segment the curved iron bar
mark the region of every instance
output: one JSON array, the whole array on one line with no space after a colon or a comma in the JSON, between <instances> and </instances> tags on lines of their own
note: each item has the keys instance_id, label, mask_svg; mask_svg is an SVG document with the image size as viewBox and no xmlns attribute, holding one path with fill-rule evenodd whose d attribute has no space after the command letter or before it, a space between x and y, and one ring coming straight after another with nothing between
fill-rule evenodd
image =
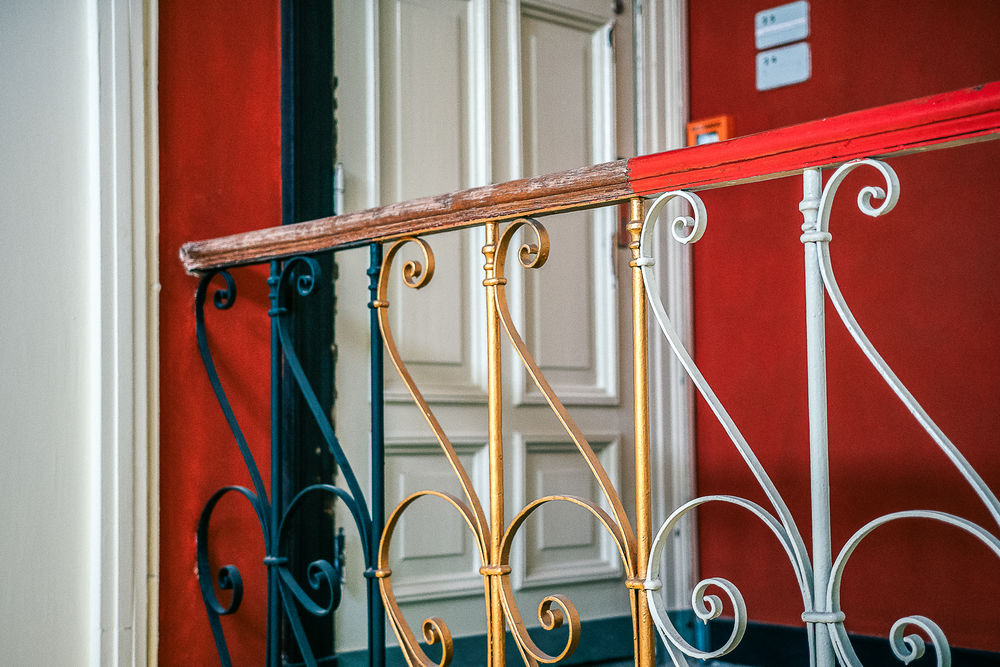
<instances>
[{"instance_id":1,"label":"curved iron bar","mask_svg":"<svg viewBox=\"0 0 1000 667\"><path fill-rule=\"evenodd\" d=\"M337 568L324 559L310 562L308 570L310 587L318 591L323 580L327 582L331 600L326 606L316 604L295 580L288 571L282 568L281 576L292 594L309 613L319 616L327 614L337 608L341 593L339 584L335 586L333 576L336 572L336 578L339 582L340 573ZM287 520L294 512L300 502L308 495L319 493L327 493L341 500L347 507L356 523L363 520L363 514L354 498L345 490L330 484L313 484L301 490L288 505L282 517L278 530L277 550L280 555ZM371 562L369 544L362 542L363 555L365 562Z\"/></svg>"},{"instance_id":2,"label":"curved iron bar","mask_svg":"<svg viewBox=\"0 0 1000 667\"><path fill-rule=\"evenodd\" d=\"M267 554L271 552L273 531L269 520L271 508L262 477L218 375L208 341L204 307L210 283L216 275L221 275L227 285L214 291L213 304L217 309L226 310L234 305L237 293L235 280L226 270L212 270L201 277L195 296L196 337L200 355L213 391L235 440L253 485L254 491L238 486L226 486L216 491L205 505L200 516L196 536L196 554L199 583L212 631L217 653L224 667L232 665L221 623L220 616L234 614L239 608L243 590L242 576L236 566L228 565L219 570L219 586L224 590L230 589L234 592L229 605L222 605L215 594L208 553L210 517L218 501L229 492L236 492L248 499L256 513L261 529Z\"/></svg>"},{"instance_id":3,"label":"curved iron bar","mask_svg":"<svg viewBox=\"0 0 1000 667\"><path fill-rule=\"evenodd\" d=\"M408 664L424 667L446 667L453 659L454 649L450 631L444 620L437 617L426 618L422 624L422 632L425 642L430 645L440 642L442 646L442 656L436 663L420 647L419 642L407 623L397 602L392 588L389 564L389 548L396 525L406 509L418 499L426 497L436 497L445 501L458 511L474 535L481 562L484 566L489 560L488 541L484 539L478 527L476 512L460 499L449 493L430 490L424 490L412 494L399 503L386 521L379 547L377 577L384 602L394 632ZM484 576L484 587L488 596L488 584ZM489 618L491 611L488 604L485 612Z\"/></svg>"},{"instance_id":4,"label":"curved iron bar","mask_svg":"<svg viewBox=\"0 0 1000 667\"><path fill-rule=\"evenodd\" d=\"M583 433L548 382L513 322L507 301L505 267L507 255L515 234L523 228L531 229L535 241L522 243L518 250L518 261L525 269L536 269L543 266L549 254L549 241L547 232L541 223L531 218L522 218L513 221L503 230L496 245L494 262L496 289L495 303L498 315L505 331L526 370L584 459L610 508L610 514L591 502L570 496L554 496L536 500L523 509L509 526L503 538L501 565L507 565L513 536L525 519L538 507L551 500L563 500L577 504L591 511L599 520L615 541L629 581L636 577L636 538L622 502L608 475ZM570 632L563 650L554 656L542 651L531 638L523 622L510 586L509 575L501 576L502 603L518 647L527 664L558 662L573 652L579 640L579 615L570 601L563 595L546 596L539 605L539 618L544 629L551 630L561 626L565 617L569 619ZM551 604L556 604L562 611L552 611ZM635 605L634 594L630 594L630 604Z\"/></svg>"},{"instance_id":5,"label":"curved iron bar","mask_svg":"<svg viewBox=\"0 0 1000 667\"><path fill-rule=\"evenodd\" d=\"M403 267L403 281L408 288L419 289L427 285L434 275L434 257L430 246L421 238L407 237L397 241L390 246L384 258L378 284L377 299L372 305L377 309L385 350L420 412L429 426L457 477L467 503L474 513L476 537L485 544L489 543L490 529L479 499L474 489L470 478L446 434L420 391L402 359L395 342L388 316L389 298L389 284L393 263L399 251L408 243L416 244L423 254L423 263L416 260L408 260Z\"/></svg>"},{"instance_id":6,"label":"curved iron bar","mask_svg":"<svg viewBox=\"0 0 1000 667\"><path fill-rule=\"evenodd\" d=\"M846 163L835 171L824 188L819 207L816 232L825 235L825 242L817 243L821 274L831 301L848 331L873 366L917 421L965 478L1000 527L1000 501L962 454L931 418L898 378L872 344L853 315L840 290L833 271L829 247L830 234L829 229L831 208L837 189L848 173L861 166L870 166L879 171L886 180L887 191L880 187L865 187L858 194L858 208L868 216L877 217L891 211L899 197L899 181L893 169L887 164L878 160L864 159ZM874 208L871 203L873 198L885 200L878 206Z\"/></svg>"},{"instance_id":7,"label":"curved iron bar","mask_svg":"<svg viewBox=\"0 0 1000 667\"><path fill-rule=\"evenodd\" d=\"M245 487L239 486L226 486L217 490L205 505L199 518L196 536L196 552L197 572L201 593L206 606L217 652L224 667L231 667L232 663L221 622L220 616L233 614L239 609L243 595L243 580L239 569L234 565L223 566L218 573L218 585L221 590L233 590L229 605L223 605L216 596L208 553L210 517L217 503L230 492L235 492L248 500L256 513L264 534L265 546L269 544L266 516L266 498L261 498Z\"/></svg>"},{"instance_id":8,"label":"curved iron bar","mask_svg":"<svg viewBox=\"0 0 1000 667\"><path fill-rule=\"evenodd\" d=\"M208 342L204 312L204 305L209 285L216 275L220 275L225 281L227 287L218 289L213 293L213 303L217 309L224 310L231 308L234 304L237 296L236 283L230 273L224 270L213 270L202 276L197 289L195 300L196 322L196 336L200 355L214 393L230 429L237 443L240 452L251 478L256 497L262 502L265 510L269 510L268 497L261 474L258 468L223 388L213 360ZM265 523L265 539L269 539L269 530Z\"/></svg>"},{"instance_id":9,"label":"curved iron bar","mask_svg":"<svg viewBox=\"0 0 1000 667\"><path fill-rule=\"evenodd\" d=\"M501 586L504 611L522 657L527 665L558 662L573 653L581 638L581 627L579 614L571 601L566 596L557 594L547 596L539 603L538 618L545 630L556 630L568 621L569 631L564 648L556 655L552 655L539 648L528 632L516 603L508 572L501 573ZM590 512L613 537L626 572L634 572L634 554L627 550L627 538L617 520L602 508L589 500L574 496L544 496L533 501L523 508L508 526L501 543L501 565L508 564L514 537L520 527L534 511L549 502L567 502L582 507ZM554 604L559 609L551 609Z\"/></svg>"},{"instance_id":10,"label":"curved iron bar","mask_svg":"<svg viewBox=\"0 0 1000 667\"><path fill-rule=\"evenodd\" d=\"M534 219L524 218L511 222L503 231L497 244L495 266L497 283L496 306L506 333L528 373L586 462L597 482L625 541L619 548L630 554L628 564L630 568L634 565L635 536L623 504L608 475L579 427L547 381L513 322L506 297L505 261L514 233L525 227L532 229L536 238L536 243L523 243L518 250L518 260L524 268L531 269L540 268L547 259L549 246L547 233L541 223Z\"/></svg>"},{"instance_id":11,"label":"curved iron bar","mask_svg":"<svg viewBox=\"0 0 1000 667\"><path fill-rule=\"evenodd\" d=\"M371 306L377 313L385 352L389 357L420 412L431 429L449 464L456 475L465 498L465 503L450 494L433 491L420 491L406 498L394 509L385 525L379 545L378 568L375 573L390 621L408 664L428 667L448 665L452 659L453 647L447 624L440 618L430 618L423 621L422 634L427 644L442 643L442 658L437 663L430 659L420 647L419 642L407 623L396 601L391 584L388 554L394 528L404 510L419 497L434 496L442 498L457 508L473 532L480 557L481 566L485 567L489 561L490 528L480 501L469 476L450 441L409 372L397 348L388 315L389 299L389 284L394 260L401 249L408 243L415 243L423 255L423 262L412 260L405 262L402 269L403 282L408 288L419 289L428 284L434 274L434 257L431 248L423 239L407 237L394 242L385 254L379 275L376 297ZM489 599L488 578L484 576L485 598ZM488 619L491 612L487 604L486 614Z\"/></svg>"},{"instance_id":12,"label":"curved iron bar","mask_svg":"<svg viewBox=\"0 0 1000 667\"><path fill-rule=\"evenodd\" d=\"M293 291L301 297L308 297L312 293L321 276L318 262L311 257L297 256L286 261L281 269L277 285L277 294L272 314L276 318L279 343L286 363L329 449L333 455L349 490L326 484L312 485L300 491L285 510L278 529L281 536L287 518L304 496L320 491L329 493L343 501L350 512L360 536L367 575L375 568L372 550L372 520L364 494L351 465L333 430L330 420L320 404L295 350L290 333L291 315L287 302ZM328 605L317 605L298 583L282 563L278 568L281 597L297 643L308 665L316 664L298 615L297 604L309 613L318 616L326 615L338 606L341 595L341 570L326 560L320 559L310 563L307 570L310 586L316 591L325 583L331 593Z\"/></svg>"},{"instance_id":13,"label":"curved iron bar","mask_svg":"<svg viewBox=\"0 0 1000 667\"><path fill-rule=\"evenodd\" d=\"M347 506L357 525L364 519L355 499L346 491L331 484L315 484L302 489L292 500L284 511L277 532L276 559L278 563L276 570L280 584L279 588L285 612L294 636L307 665L317 664L298 612L298 605L313 616L326 616L340 605L342 594L343 566L332 564L323 558L310 562L307 568L308 583L312 590L318 591L325 586L330 600L324 605L317 604L298 582L286 566L287 558L280 555L287 521L302 500L310 494L327 493L340 500ZM362 545L365 563L371 562L368 543L362 539Z\"/></svg>"},{"instance_id":14,"label":"curved iron bar","mask_svg":"<svg viewBox=\"0 0 1000 667\"><path fill-rule=\"evenodd\" d=\"M288 331L290 316L287 306L287 299L293 275L295 282L295 289L301 297L311 294L319 278L320 270L319 264L312 258L300 256L289 259L285 262L280 273L276 314L281 348L287 364L331 452L334 456L349 489L354 503L352 513L364 544L370 543L371 520L364 494L347 457L334 433L333 428L314 391L297 356Z\"/></svg>"},{"instance_id":15,"label":"curved iron bar","mask_svg":"<svg viewBox=\"0 0 1000 667\"><path fill-rule=\"evenodd\" d=\"M793 564L795 560L794 545L780 521L760 505L743 498L725 495L713 495L696 498L682 505L673 512L659 529L652 543L646 585L646 593L649 606L659 633L675 665L686 667L687 663L683 654L700 659L711 659L723 656L734 650L741 640L746 628L748 616L742 595L736 587L726 579L714 577L699 582L692 594L692 607L699 619L705 622L719 617L724 610L721 599L713 595L705 595L710 586L720 587L729 598L735 611L734 626L729 638L723 646L711 651L703 651L687 643L670 621L658 592L663 587L659 577L661 554L677 523L686 515L699 506L712 502L722 502L732 504L747 510L759 518L775 534ZM808 607L812 598L812 590L810 582L801 576L799 571L794 567L804 604Z\"/></svg>"},{"instance_id":16,"label":"curved iron bar","mask_svg":"<svg viewBox=\"0 0 1000 667\"><path fill-rule=\"evenodd\" d=\"M780 494L739 429L720 401L684 346L680 336L672 324L659 297L659 289L654 270L655 261L652 256L653 232L661 210L674 198L685 199L691 206L695 216L679 216L672 221L670 233L676 241L685 244L694 243L703 236L707 223L707 214L703 202L696 194L684 191L672 191L660 195L648 209L640 238L640 256L636 261L641 268L648 299L659 327L678 360L733 443L775 510L778 525L765 518L773 516L762 510L763 514L752 511L765 521L778 536L789 557L802 592L805 608L811 610L814 604L812 590L813 572L807 549L792 515ZM672 647L678 648L687 655L698 658L701 653L682 640L663 610L660 596L646 593L659 632L674 655ZM724 647L724 652L711 652L712 656L724 655L736 647L739 639L731 637ZM662 543L655 546L648 565L649 571L658 566L654 561L662 549ZM760 507L743 499L731 498L730 502L739 500L745 508ZM664 540L668 534L661 529L656 540ZM747 620L739 618L740 609L736 609L737 623ZM700 498L690 502L703 502L707 500ZM699 612L699 605L695 602L695 612ZM811 646L814 638L810 633L809 639Z\"/></svg>"},{"instance_id":17,"label":"curved iron bar","mask_svg":"<svg viewBox=\"0 0 1000 667\"><path fill-rule=\"evenodd\" d=\"M840 592L842 579L848 560L864 538L880 527L897 520L917 518L934 520L960 528L983 542L1000 559L1000 539L979 525L964 518L940 511L924 510L911 510L888 514L871 521L856 532L846 543L834 562L828 589L826 604L835 620L830 620L835 629L831 634L835 650L841 662L852 667L861 667L861 662L854 651L844 625L845 619L840 607ZM893 652L899 660L907 664L925 655L925 643L923 638L916 634L906 635L905 630L908 625L915 625L930 637L936 653L938 667L949 667L951 663L950 647L941 628L930 619L922 616L907 616L896 621L890 631L890 642Z\"/></svg>"}]
</instances>

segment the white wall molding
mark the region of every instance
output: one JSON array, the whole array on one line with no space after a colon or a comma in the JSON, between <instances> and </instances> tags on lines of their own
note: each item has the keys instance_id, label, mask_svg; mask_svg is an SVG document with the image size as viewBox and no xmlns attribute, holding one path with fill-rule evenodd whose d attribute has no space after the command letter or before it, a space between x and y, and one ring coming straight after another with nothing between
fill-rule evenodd
<instances>
[{"instance_id":1,"label":"white wall molding","mask_svg":"<svg viewBox=\"0 0 1000 667\"><path fill-rule=\"evenodd\" d=\"M541 507L520 527L512 549L511 580L515 591L567 585L566 572L571 570L578 581L620 580L623 570L619 552L612 536L584 509L555 501ZM606 511L611 511L595 478L576 447L564 432L528 432L514 431L510 438L512 467L511 482L512 510L517 513L535 499L551 495L568 495L588 498ZM584 435L616 490L621 490L622 483L620 467L621 433L606 431L588 431ZM559 536L555 545L546 544L545 535L567 529L582 540L571 544L558 544ZM547 488L546 478L555 478L570 485ZM547 514L555 518L555 531L545 523Z\"/></svg>"},{"instance_id":2,"label":"white wall molding","mask_svg":"<svg viewBox=\"0 0 1000 667\"><path fill-rule=\"evenodd\" d=\"M99 191L99 224L96 230L95 289L99 305L95 346L98 393L94 406L100 435L96 443L97 479L94 486L100 513L95 531L94 594L100 610L93 630L97 651L91 651L92 665L155 665L156 657L157 479L158 448L157 353L157 219L156 36L157 0L96 0L97 92L97 176Z\"/></svg>"},{"instance_id":3,"label":"white wall molding","mask_svg":"<svg viewBox=\"0 0 1000 667\"><path fill-rule=\"evenodd\" d=\"M483 581L474 537L459 515L435 498L419 500L403 514L393 536L390 558L393 571L393 589L398 603L423 602L460 597L475 597L482 594ZM431 489L451 493L460 498L464 497L456 475L444 461L440 444L432 437L414 434L387 437L385 442L387 506L394 509L407 496L420 490ZM450 441L479 496L483 498L489 486L489 464L487 438L485 433L476 435L454 435ZM435 526L431 537L427 531L427 526L431 523ZM427 466L427 460L436 462L437 466Z\"/></svg>"},{"instance_id":4,"label":"white wall molding","mask_svg":"<svg viewBox=\"0 0 1000 667\"><path fill-rule=\"evenodd\" d=\"M640 155L682 147L686 140L685 128L688 117L688 69L687 0L635 0L636 118L636 152ZM694 446L694 397L692 385L661 335L650 335L651 419L651 460L654 489L662 489L654 493L654 531L672 510L693 496L695 489ZM655 256L666 258L658 279L666 290L664 301L669 314L689 350L693 350L691 264L689 247L671 241L669 234L661 234ZM662 572L672 573L673 581L664 589L674 593L665 603L671 608L687 608L697 572L697 543L695 521L688 521L666 554Z\"/></svg>"}]
</instances>

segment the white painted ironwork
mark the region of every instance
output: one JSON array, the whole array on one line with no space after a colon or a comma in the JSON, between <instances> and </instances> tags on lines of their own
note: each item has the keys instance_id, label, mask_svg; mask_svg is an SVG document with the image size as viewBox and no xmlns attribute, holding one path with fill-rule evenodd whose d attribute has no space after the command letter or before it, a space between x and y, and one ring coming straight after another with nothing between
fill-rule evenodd
<instances>
[{"instance_id":1,"label":"white painted ironwork","mask_svg":"<svg viewBox=\"0 0 1000 667\"><path fill-rule=\"evenodd\" d=\"M828 582L832 563L828 446L828 433L824 287L819 271L819 262L815 246L824 245L831 239L827 233L809 231L815 227L818 209L822 206L822 177L819 169L809 169L803 172L803 199L798 206L804 218L802 241L805 247L804 266L806 317L808 410L810 457L810 480L812 523L813 601L820 600ZM812 651L811 661L819 667L833 667L834 659L828 633L821 617L814 616L816 610L805 607L803 619L808 625Z\"/></svg>"},{"instance_id":2,"label":"white painted ironwork","mask_svg":"<svg viewBox=\"0 0 1000 667\"><path fill-rule=\"evenodd\" d=\"M972 487L999 526L1000 500L914 398L875 349L852 314L836 282L829 253L831 207L838 188L848 174L863 165L875 169L885 181L885 187L867 186L858 193L858 208L865 214L876 218L891 211L899 198L899 181L891 166L876 159L850 161L833 172L824 188L820 168L803 170L802 236L805 252L805 274L812 513L810 530L813 542L810 554L785 503L748 444L683 345L660 300L652 255L653 231L660 214L671 200L683 199L693 208L693 215L673 218L670 231L675 240L684 244L696 242L705 232L708 217L702 200L692 192L676 191L662 194L649 207L640 242L640 258L647 295L656 320L667 342L752 472L770 502L771 510L741 497L724 495L698 497L678 507L660 528L653 542L645 588L654 622L675 666L689 665L687 656L702 659L722 657L736 648L745 632L748 614L742 595L730 581L716 577L701 580L691 593L694 613L705 622L723 614L723 598L709 591L719 589L728 599L735 622L729 638L716 650L702 650L688 643L668 618L661 594L660 557L678 522L696 508L709 502L723 502L741 507L760 519L776 535L791 562L803 598L803 621L807 624L811 666L832 667L836 664L861 666L845 628L846 616L840 607L841 582L850 556L865 537L886 524L901 520L928 519L952 525L974 536L1000 557L1000 539L997 534L967 519L941 511L913 510L888 514L867 523L852 536L835 556L830 535L830 492L828 459L825 342L825 296L829 298L849 333L884 380ZM925 655L926 641L921 635L907 632L915 628L931 639L939 667L951 665L951 651L942 629L930 618L914 615L901 618L890 628L889 639L894 655L905 664Z\"/></svg>"}]
</instances>

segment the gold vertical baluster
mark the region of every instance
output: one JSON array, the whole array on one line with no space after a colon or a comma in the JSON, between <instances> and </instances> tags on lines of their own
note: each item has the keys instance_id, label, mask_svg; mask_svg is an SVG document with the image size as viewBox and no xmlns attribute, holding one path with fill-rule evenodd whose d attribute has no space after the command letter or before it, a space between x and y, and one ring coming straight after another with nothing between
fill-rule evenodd
<instances>
[{"instance_id":1,"label":"gold vertical baluster","mask_svg":"<svg viewBox=\"0 0 1000 667\"><path fill-rule=\"evenodd\" d=\"M645 580L651 544L651 494L649 448L649 398L647 312L644 283L641 268L638 264L640 235L643 227L644 209L644 199L637 197L630 200L630 221L627 227L630 237L632 280L634 424L637 559L635 580L637 584ZM653 627L644 588L637 585L629 591L636 596L635 642L635 665L642 667L653 667L655 653Z\"/></svg>"},{"instance_id":2,"label":"gold vertical baluster","mask_svg":"<svg viewBox=\"0 0 1000 667\"><path fill-rule=\"evenodd\" d=\"M483 248L486 296L488 375L488 416L490 499L490 523L489 566L481 570L488 576L489 588L488 622L489 626L489 647L488 664L492 667L503 667L505 663L505 628L499 567L501 556L501 542L505 531L504 504L503 438L502 429L501 326L496 303L496 290L500 280L496 275L495 258L498 239L498 222L486 223L486 240Z\"/></svg>"}]
</instances>

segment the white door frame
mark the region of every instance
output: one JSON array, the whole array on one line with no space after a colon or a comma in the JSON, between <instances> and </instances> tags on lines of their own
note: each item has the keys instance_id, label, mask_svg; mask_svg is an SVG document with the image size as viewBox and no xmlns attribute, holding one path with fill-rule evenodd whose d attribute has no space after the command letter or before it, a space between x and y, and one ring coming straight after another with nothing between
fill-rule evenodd
<instances>
[{"instance_id":1,"label":"white door frame","mask_svg":"<svg viewBox=\"0 0 1000 667\"><path fill-rule=\"evenodd\" d=\"M635 54L636 154L641 155L684 147L686 139L685 127L688 119L688 72L687 0L633 0L635 4ZM654 507L654 531L673 509L694 496L695 487L694 448L694 395L691 383L663 337L657 333L650 336L651 426L651 458ZM672 242L667 235L660 238L656 256L665 258L659 283L666 286L664 302L672 321L692 353L692 297L690 247ZM695 521L688 521L666 556L661 571L672 579L663 586L669 598L664 602L672 609L689 608L688 596L694 585L697 572L697 542Z\"/></svg>"},{"instance_id":2,"label":"white door frame","mask_svg":"<svg viewBox=\"0 0 1000 667\"><path fill-rule=\"evenodd\" d=\"M93 633L90 661L93 665L151 665L156 663L158 517L158 254L157 250L158 188L157 94L156 85L157 29L157 0L93 0L90 6L92 50L91 82L96 108L92 127L99 223L93 233L93 297L98 309L95 349L95 463L92 472L96 521L92 528L91 557Z\"/></svg>"}]
</instances>

